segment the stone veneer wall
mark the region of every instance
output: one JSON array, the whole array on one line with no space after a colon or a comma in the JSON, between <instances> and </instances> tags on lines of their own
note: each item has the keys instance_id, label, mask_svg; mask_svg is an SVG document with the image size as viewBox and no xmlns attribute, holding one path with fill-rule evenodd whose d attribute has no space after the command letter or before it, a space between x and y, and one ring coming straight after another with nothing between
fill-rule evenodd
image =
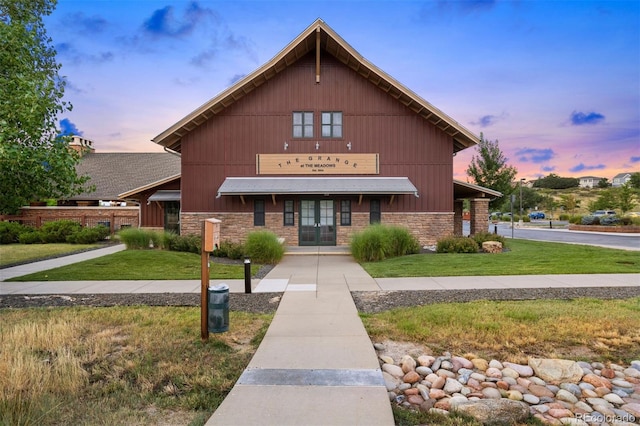
<instances>
[{"instance_id":1,"label":"stone veneer wall","mask_svg":"<svg viewBox=\"0 0 640 426\"><path fill-rule=\"evenodd\" d=\"M477 233L483 232L487 232L488 228L489 218L489 199L485 198L479 198L475 199L470 199L470 234L473 235Z\"/></svg>"},{"instance_id":2,"label":"stone veneer wall","mask_svg":"<svg viewBox=\"0 0 640 426\"><path fill-rule=\"evenodd\" d=\"M181 217L181 235L200 235L202 227L201 222L208 218L215 218L221 220L221 241L229 240L236 242L244 242L248 232L261 229L267 229L273 232L279 237L284 238L286 245L298 246L298 226L283 226L283 213L267 213L265 217L266 227L253 227L253 213L190 213L182 212ZM434 245L439 238L452 235L454 231L454 213L382 213L382 223L406 227L418 240L421 246ZM353 234L366 228L369 224L369 213L352 213L352 226L340 226L340 213L336 213L336 220L337 227L336 232L337 245L342 246L348 245ZM294 218L296 225L298 222L298 212Z\"/></svg>"}]
</instances>

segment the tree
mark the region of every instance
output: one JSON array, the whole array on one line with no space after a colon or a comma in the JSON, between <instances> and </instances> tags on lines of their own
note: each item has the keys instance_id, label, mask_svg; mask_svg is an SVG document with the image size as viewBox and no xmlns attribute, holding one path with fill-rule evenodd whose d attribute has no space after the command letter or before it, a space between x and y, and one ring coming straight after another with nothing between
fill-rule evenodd
<instances>
[{"instance_id":1,"label":"tree","mask_svg":"<svg viewBox=\"0 0 640 426\"><path fill-rule=\"evenodd\" d=\"M597 188L601 188L602 189L611 187L611 183L609 182L607 178L603 178L598 181Z\"/></svg>"},{"instance_id":2,"label":"tree","mask_svg":"<svg viewBox=\"0 0 640 426\"><path fill-rule=\"evenodd\" d=\"M633 209L635 205L635 201L636 195L634 190L632 187L630 181L620 187L617 192L618 206L623 214Z\"/></svg>"},{"instance_id":3,"label":"tree","mask_svg":"<svg viewBox=\"0 0 640 426\"><path fill-rule=\"evenodd\" d=\"M552 173L547 176L542 178L537 179L533 184L533 188L563 189L565 189L579 186L579 179L573 178L562 177Z\"/></svg>"},{"instance_id":4,"label":"tree","mask_svg":"<svg viewBox=\"0 0 640 426\"><path fill-rule=\"evenodd\" d=\"M65 81L58 74L60 66L56 61L56 52L52 45L52 40L47 36L42 17L51 14L57 0L0 0L0 102L0 208L0 213L15 214L21 206L38 199L68 197L84 191L83 185L89 178L77 176L75 167L79 160L78 153L69 149L67 138L59 135L57 127L58 115L71 110L71 105L63 100Z\"/></svg>"},{"instance_id":5,"label":"tree","mask_svg":"<svg viewBox=\"0 0 640 426\"><path fill-rule=\"evenodd\" d=\"M498 141L485 140L481 132L480 144L476 147L478 155L473 155L471 163L466 171L467 175L473 178L476 184L488 188L498 191L504 194L511 194L514 188L512 183L517 173L517 169L506 164L507 161L499 147ZM502 200L494 200L490 202L490 206L493 207L500 204Z\"/></svg>"},{"instance_id":6,"label":"tree","mask_svg":"<svg viewBox=\"0 0 640 426\"><path fill-rule=\"evenodd\" d=\"M636 189L640 189L640 172L635 172L631 174L631 175L629 183L631 187Z\"/></svg>"}]
</instances>

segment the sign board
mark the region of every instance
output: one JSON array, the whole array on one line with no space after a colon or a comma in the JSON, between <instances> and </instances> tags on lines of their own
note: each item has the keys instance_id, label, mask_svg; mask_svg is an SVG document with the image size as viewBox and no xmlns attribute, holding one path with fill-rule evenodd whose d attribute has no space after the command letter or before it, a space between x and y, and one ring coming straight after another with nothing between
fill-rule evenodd
<instances>
[{"instance_id":1,"label":"sign board","mask_svg":"<svg viewBox=\"0 0 640 426\"><path fill-rule=\"evenodd\" d=\"M256 173L259 175L268 175L272 174L283 175L307 175L311 174L334 175L344 175L355 174L359 175L374 174L379 174L379 154L374 153L356 154L335 154L327 153L323 154L311 153L301 153L297 154L256 154Z\"/></svg>"},{"instance_id":2,"label":"sign board","mask_svg":"<svg viewBox=\"0 0 640 426\"><path fill-rule=\"evenodd\" d=\"M212 218L204 220L204 252L212 252L220 247L220 232L221 220Z\"/></svg>"}]
</instances>

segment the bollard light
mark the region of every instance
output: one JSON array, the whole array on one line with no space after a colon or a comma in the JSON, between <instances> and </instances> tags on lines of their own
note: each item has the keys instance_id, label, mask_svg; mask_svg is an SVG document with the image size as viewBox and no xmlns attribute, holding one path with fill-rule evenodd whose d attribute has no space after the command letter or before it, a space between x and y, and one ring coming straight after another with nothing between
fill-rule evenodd
<instances>
[{"instance_id":1,"label":"bollard light","mask_svg":"<svg viewBox=\"0 0 640 426\"><path fill-rule=\"evenodd\" d=\"M249 258L245 258L244 261L244 265L245 287L245 292L246 294L250 294L252 293L251 284L251 261Z\"/></svg>"}]
</instances>

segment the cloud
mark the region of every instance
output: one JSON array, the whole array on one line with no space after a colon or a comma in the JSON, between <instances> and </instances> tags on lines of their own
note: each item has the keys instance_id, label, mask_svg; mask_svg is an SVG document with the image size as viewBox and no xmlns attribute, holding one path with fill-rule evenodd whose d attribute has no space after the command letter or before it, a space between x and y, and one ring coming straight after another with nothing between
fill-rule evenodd
<instances>
[{"instance_id":1,"label":"cloud","mask_svg":"<svg viewBox=\"0 0 640 426\"><path fill-rule=\"evenodd\" d=\"M640 156L632 156L630 159L631 163L633 163L640 162Z\"/></svg>"},{"instance_id":2,"label":"cloud","mask_svg":"<svg viewBox=\"0 0 640 426\"><path fill-rule=\"evenodd\" d=\"M460 12L465 14L488 11L492 9L496 6L497 2L496 0L467 0L463 1L441 0L437 2L437 6L440 11L447 11L451 10L456 12Z\"/></svg>"},{"instance_id":3,"label":"cloud","mask_svg":"<svg viewBox=\"0 0 640 426\"><path fill-rule=\"evenodd\" d=\"M236 83L245 77L246 77L247 74L236 74L230 78L230 85L232 85Z\"/></svg>"},{"instance_id":4,"label":"cloud","mask_svg":"<svg viewBox=\"0 0 640 426\"><path fill-rule=\"evenodd\" d=\"M109 25L107 20L98 15L88 16L81 12L78 12L73 14L69 14L62 19L63 26L68 29L74 32L82 34L88 34L102 33L107 29Z\"/></svg>"},{"instance_id":5,"label":"cloud","mask_svg":"<svg viewBox=\"0 0 640 426\"><path fill-rule=\"evenodd\" d=\"M574 172L579 172L593 170L599 170L606 169L606 167L604 164L600 164L592 166L587 166L582 163L579 164L569 169L569 171Z\"/></svg>"},{"instance_id":6,"label":"cloud","mask_svg":"<svg viewBox=\"0 0 640 426\"><path fill-rule=\"evenodd\" d=\"M516 151L516 155L519 161L525 162L540 163L546 162L550 160L556 156L553 150L548 148L546 149L538 149L524 148Z\"/></svg>"},{"instance_id":7,"label":"cloud","mask_svg":"<svg viewBox=\"0 0 640 426\"><path fill-rule=\"evenodd\" d=\"M115 56L112 51L107 51L96 54L87 54L80 52L72 43L60 43L55 46L56 52L63 58L67 58L64 62L68 63L79 64L84 63L99 64L112 61Z\"/></svg>"},{"instance_id":8,"label":"cloud","mask_svg":"<svg viewBox=\"0 0 640 426\"><path fill-rule=\"evenodd\" d=\"M556 167L554 166L544 166L540 169L544 172L552 172L556 170Z\"/></svg>"},{"instance_id":9,"label":"cloud","mask_svg":"<svg viewBox=\"0 0 640 426\"><path fill-rule=\"evenodd\" d=\"M572 125L588 125L597 124L601 122L605 119L605 116L599 113L594 112L590 112L586 114L582 112L572 111L570 119Z\"/></svg>"},{"instance_id":10,"label":"cloud","mask_svg":"<svg viewBox=\"0 0 640 426\"><path fill-rule=\"evenodd\" d=\"M215 12L211 9L203 8L196 2L193 2L188 5L181 18L176 18L173 6L167 6L161 9L154 11L151 17L143 23L143 29L146 34L156 37L181 38L192 34L197 27L202 23L217 17Z\"/></svg>"},{"instance_id":11,"label":"cloud","mask_svg":"<svg viewBox=\"0 0 640 426\"><path fill-rule=\"evenodd\" d=\"M65 118L60 121L60 130L61 128L59 135L64 136L76 135L81 136L83 135L83 132L79 131L75 124L70 121L69 119Z\"/></svg>"},{"instance_id":12,"label":"cloud","mask_svg":"<svg viewBox=\"0 0 640 426\"><path fill-rule=\"evenodd\" d=\"M471 124L479 126L483 128L491 126L495 124L499 121L509 116L504 112L498 116L496 115L486 115L481 117L475 122L471 122Z\"/></svg>"}]
</instances>

